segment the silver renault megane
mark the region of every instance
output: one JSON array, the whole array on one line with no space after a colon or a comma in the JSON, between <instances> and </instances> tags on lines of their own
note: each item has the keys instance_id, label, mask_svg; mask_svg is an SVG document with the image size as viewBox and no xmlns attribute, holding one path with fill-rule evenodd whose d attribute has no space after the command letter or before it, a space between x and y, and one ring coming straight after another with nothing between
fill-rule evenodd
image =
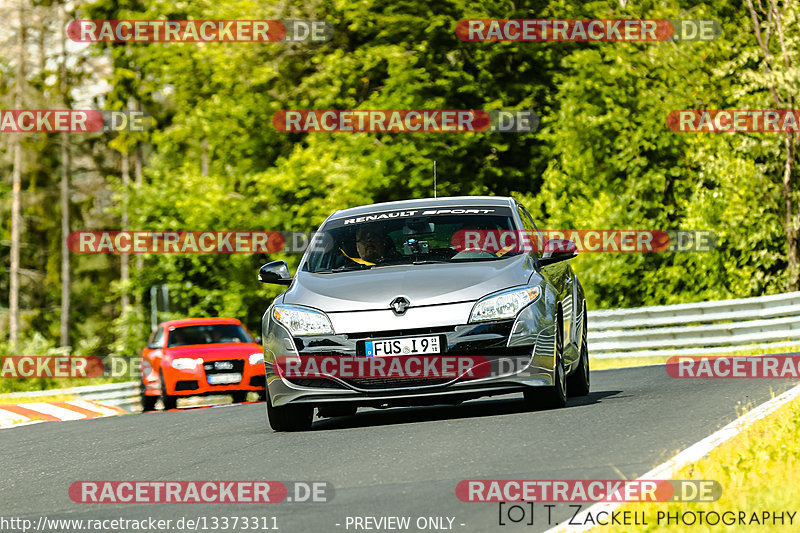
<instances>
[{"instance_id":1,"label":"silver renault megane","mask_svg":"<svg viewBox=\"0 0 800 533\"><path fill-rule=\"evenodd\" d=\"M259 281L289 286L263 314L262 327L267 387L267 414L273 431L293 431L311 428L315 407L321 417L353 415L359 406L381 407L457 403L477 397L521 392L530 409L563 407L568 396L586 395L589 391L586 303L583 290L567 260L578 254L573 242L561 238L545 241L527 210L511 197L447 197L383 203L336 211L323 222L304 254L294 278L283 260L261 266ZM418 368L432 371L394 375L381 371L389 358L401 373L416 357ZM452 373L436 372L446 366L448 359L467 358L471 363L454 365Z\"/></svg>"}]
</instances>

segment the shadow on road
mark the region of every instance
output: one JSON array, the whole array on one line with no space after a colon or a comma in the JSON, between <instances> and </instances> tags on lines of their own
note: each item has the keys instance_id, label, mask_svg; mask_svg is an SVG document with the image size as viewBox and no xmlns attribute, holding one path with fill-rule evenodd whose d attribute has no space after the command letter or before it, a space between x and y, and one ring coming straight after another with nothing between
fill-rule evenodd
<instances>
[{"instance_id":1,"label":"shadow on road","mask_svg":"<svg viewBox=\"0 0 800 533\"><path fill-rule=\"evenodd\" d=\"M545 415L549 413L556 414L572 408L600 403L604 398L615 396L622 392L617 390L593 392L584 397L569 398L565 408L554 410L529 411L523 402L520 395L508 396L498 399L469 401L459 405L446 405L411 407L399 407L382 410L371 409L367 411L363 410L353 416L320 419L315 418L311 431L319 431L376 426L381 426L432 421L501 416L525 413Z\"/></svg>"}]
</instances>

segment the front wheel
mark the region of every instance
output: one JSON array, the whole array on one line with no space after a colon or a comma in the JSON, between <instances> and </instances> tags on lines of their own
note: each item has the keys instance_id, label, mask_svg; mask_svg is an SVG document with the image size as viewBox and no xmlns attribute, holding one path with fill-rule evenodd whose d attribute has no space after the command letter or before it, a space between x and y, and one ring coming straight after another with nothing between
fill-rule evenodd
<instances>
[{"instance_id":1,"label":"front wheel","mask_svg":"<svg viewBox=\"0 0 800 533\"><path fill-rule=\"evenodd\" d=\"M158 397L156 396L150 396L145 394L145 386L143 380L140 383L140 401L143 412L154 411Z\"/></svg>"},{"instance_id":2,"label":"front wheel","mask_svg":"<svg viewBox=\"0 0 800 533\"><path fill-rule=\"evenodd\" d=\"M571 397L585 396L589 394L590 388L590 374L587 335L587 323L586 312L584 311L583 329L581 337L580 360L578 367L572 375L567 380L568 390Z\"/></svg>"},{"instance_id":3,"label":"front wheel","mask_svg":"<svg viewBox=\"0 0 800 533\"><path fill-rule=\"evenodd\" d=\"M266 397L267 411L270 426L275 432L292 431L304 431L310 429L312 422L314 411L314 407L309 405L288 405L276 407L272 405L270 396L267 393Z\"/></svg>"},{"instance_id":4,"label":"front wheel","mask_svg":"<svg viewBox=\"0 0 800 533\"><path fill-rule=\"evenodd\" d=\"M566 406L567 394L566 369L565 371L562 324L560 318L557 321L555 345L555 354L554 385L546 387L533 387L524 391L524 396L525 402L529 409L547 409L560 408Z\"/></svg>"},{"instance_id":5,"label":"front wheel","mask_svg":"<svg viewBox=\"0 0 800 533\"><path fill-rule=\"evenodd\" d=\"M165 381L163 371L159 371L161 386L161 398L163 405L163 410L169 410L177 408L177 397L172 395L167 394Z\"/></svg>"}]
</instances>

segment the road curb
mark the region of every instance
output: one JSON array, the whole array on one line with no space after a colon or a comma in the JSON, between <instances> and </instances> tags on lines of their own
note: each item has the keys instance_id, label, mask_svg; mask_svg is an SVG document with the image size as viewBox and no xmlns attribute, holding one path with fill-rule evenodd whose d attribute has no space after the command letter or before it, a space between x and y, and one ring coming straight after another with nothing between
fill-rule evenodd
<instances>
[{"instance_id":1,"label":"road curb","mask_svg":"<svg viewBox=\"0 0 800 533\"><path fill-rule=\"evenodd\" d=\"M43 422L56 421L82 420L120 415L127 412L119 407L103 404L95 401L78 399L74 400L43 402L33 402L18 404L0 404L0 429L4 429Z\"/></svg>"}]
</instances>

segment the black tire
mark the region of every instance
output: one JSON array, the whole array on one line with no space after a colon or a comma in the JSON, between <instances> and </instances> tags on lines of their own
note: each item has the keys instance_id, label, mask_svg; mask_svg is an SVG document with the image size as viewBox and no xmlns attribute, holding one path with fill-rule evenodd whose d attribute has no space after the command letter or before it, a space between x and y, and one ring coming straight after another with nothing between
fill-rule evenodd
<instances>
[{"instance_id":1,"label":"black tire","mask_svg":"<svg viewBox=\"0 0 800 533\"><path fill-rule=\"evenodd\" d=\"M567 389L570 397L576 397L589 395L590 389L590 376L587 334L587 318L585 309L582 329L579 365L575 372L567 378Z\"/></svg>"},{"instance_id":2,"label":"black tire","mask_svg":"<svg viewBox=\"0 0 800 533\"><path fill-rule=\"evenodd\" d=\"M563 328L560 315L557 319L556 333L555 360L556 358L555 371L556 376L555 385L546 387L533 387L524 391L524 397L526 405L532 410L561 408L566 405L567 395L567 388L565 364L564 361Z\"/></svg>"},{"instance_id":3,"label":"black tire","mask_svg":"<svg viewBox=\"0 0 800 533\"><path fill-rule=\"evenodd\" d=\"M247 391L235 391L231 394L233 403L242 403L246 401L247 399Z\"/></svg>"},{"instance_id":4,"label":"black tire","mask_svg":"<svg viewBox=\"0 0 800 533\"><path fill-rule=\"evenodd\" d=\"M145 394L145 388L144 384L142 380L140 380L140 401L143 412L154 411L158 397L156 396L149 396Z\"/></svg>"},{"instance_id":5,"label":"black tire","mask_svg":"<svg viewBox=\"0 0 800 533\"><path fill-rule=\"evenodd\" d=\"M277 407L273 406L268 394L266 399L267 409L267 413L270 426L275 432L292 431L304 431L310 429L312 423L314 411L314 407L309 405L288 405Z\"/></svg>"},{"instance_id":6,"label":"black tire","mask_svg":"<svg viewBox=\"0 0 800 533\"><path fill-rule=\"evenodd\" d=\"M161 398L163 405L163 409L166 410L175 409L177 406L177 397L172 395L168 395L166 391L166 386L164 376L162 371L159 371L161 386Z\"/></svg>"},{"instance_id":7,"label":"black tire","mask_svg":"<svg viewBox=\"0 0 800 533\"><path fill-rule=\"evenodd\" d=\"M357 411L357 406L353 405L332 405L330 406L322 406L318 407L318 416L329 418L335 417L354 416Z\"/></svg>"}]
</instances>

